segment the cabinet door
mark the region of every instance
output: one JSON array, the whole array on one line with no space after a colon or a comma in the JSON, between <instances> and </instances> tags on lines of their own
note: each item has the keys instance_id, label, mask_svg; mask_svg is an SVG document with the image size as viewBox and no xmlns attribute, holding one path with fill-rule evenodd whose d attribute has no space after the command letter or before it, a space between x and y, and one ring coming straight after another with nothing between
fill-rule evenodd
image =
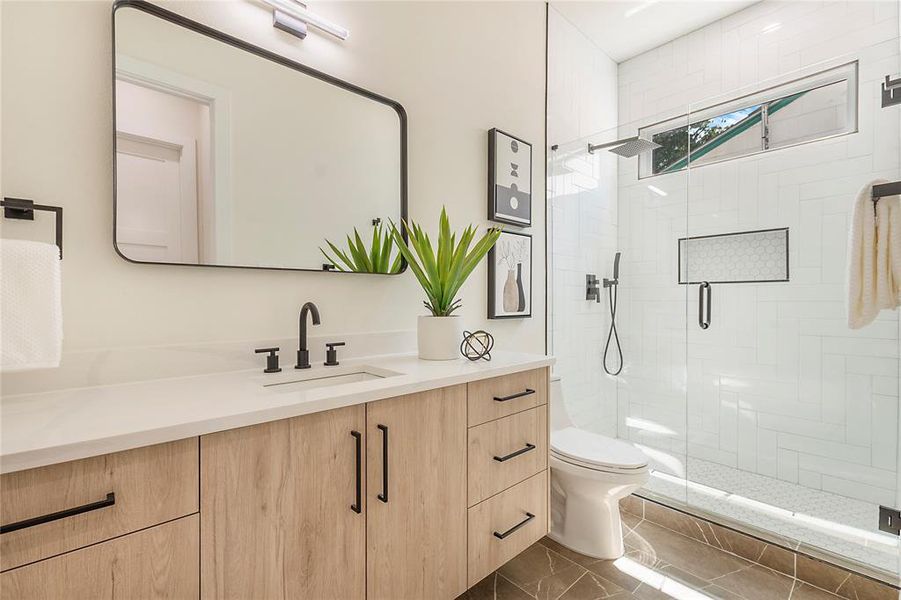
<instances>
[{"instance_id":1,"label":"cabinet door","mask_svg":"<svg viewBox=\"0 0 901 600\"><path fill-rule=\"evenodd\" d=\"M466 530L467 526L466 451L466 387L462 385L379 401L367 405L367 478L369 487L367 513L367 600L393 600L452 599L466 590ZM385 476L386 455L388 471Z\"/></svg>"},{"instance_id":2,"label":"cabinet door","mask_svg":"<svg viewBox=\"0 0 901 600\"><path fill-rule=\"evenodd\" d=\"M18 568L0 574L0 596L5 600L89 600L180 599L197 598L199 593L198 560L198 516L192 515Z\"/></svg>"},{"instance_id":3,"label":"cabinet door","mask_svg":"<svg viewBox=\"0 0 901 600\"><path fill-rule=\"evenodd\" d=\"M365 432L365 406L359 405L217 433L201 437L201 589L203 598L268 599L320 598L363 599L365 594L365 506L356 511L357 439L352 434ZM365 483L361 447L361 486Z\"/></svg>"}]
</instances>

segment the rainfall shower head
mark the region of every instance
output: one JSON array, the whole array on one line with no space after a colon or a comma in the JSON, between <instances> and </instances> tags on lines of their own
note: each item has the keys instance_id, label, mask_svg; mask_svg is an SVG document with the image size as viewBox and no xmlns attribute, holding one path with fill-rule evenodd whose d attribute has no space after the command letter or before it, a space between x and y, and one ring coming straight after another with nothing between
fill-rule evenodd
<instances>
[{"instance_id":1,"label":"rainfall shower head","mask_svg":"<svg viewBox=\"0 0 901 600\"><path fill-rule=\"evenodd\" d=\"M593 154L595 150L604 149L623 157L630 158L651 150L662 147L660 145L652 141L637 136L629 138L626 138L612 142L601 144L593 145L589 143L588 148L588 153Z\"/></svg>"}]
</instances>

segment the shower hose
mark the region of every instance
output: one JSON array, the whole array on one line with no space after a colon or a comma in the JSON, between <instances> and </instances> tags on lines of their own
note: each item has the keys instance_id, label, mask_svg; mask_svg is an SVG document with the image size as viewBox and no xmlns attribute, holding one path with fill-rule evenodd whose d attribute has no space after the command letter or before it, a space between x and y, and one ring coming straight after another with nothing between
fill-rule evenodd
<instances>
[{"instance_id":1,"label":"shower hose","mask_svg":"<svg viewBox=\"0 0 901 600\"><path fill-rule=\"evenodd\" d=\"M608 296L611 321L604 351L603 362L603 366L606 373L614 376L619 375L623 368L623 355L616 327L616 317L618 289L618 283L611 283L609 287L609 292ZM618 365L615 370L608 369L608 354L610 350L611 341L615 342L616 350L618 357Z\"/></svg>"}]
</instances>

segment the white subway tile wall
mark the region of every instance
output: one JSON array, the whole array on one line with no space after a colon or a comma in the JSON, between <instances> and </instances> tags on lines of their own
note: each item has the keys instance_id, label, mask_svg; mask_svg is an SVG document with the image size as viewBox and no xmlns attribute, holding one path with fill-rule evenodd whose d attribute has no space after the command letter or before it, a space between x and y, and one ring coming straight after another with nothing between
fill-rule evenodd
<instances>
[{"instance_id":1,"label":"white subway tile wall","mask_svg":"<svg viewBox=\"0 0 901 600\"><path fill-rule=\"evenodd\" d=\"M874 531L876 504L898 505L898 455L899 325L897 312L885 312L870 326L851 332L844 321L846 245L852 200L863 184L875 178L901 179L901 110L879 108L879 84L886 74L901 73L898 2L775 2L766 0L619 65L620 135L630 135L640 127L725 99L732 90L748 90L791 78L799 68L805 73L853 60L859 60L859 133L638 181L636 160L619 160L616 233L623 255L619 325L627 366L618 380L618 435L672 455L666 472L688 469L689 480L705 479L728 493L755 485L761 501L842 523L841 511L822 511L824 501L806 493L807 488L859 501L848 525ZM677 285L677 238L789 226L791 282L713 285L713 323L707 331L698 328L698 287ZM809 533L806 540L886 570L897 570L897 548L877 555ZM634 427L634 418L666 427ZM683 496L685 487L669 485L669 494ZM647 189L650 184L668 193L665 198ZM778 520L768 520L761 526L778 528ZM800 528L787 533L804 538Z\"/></svg>"},{"instance_id":2,"label":"white subway tile wall","mask_svg":"<svg viewBox=\"0 0 901 600\"><path fill-rule=\"evenodd\" d=\"M549 151L548 178L548 207L550 222L549 248L551 261L548 277L551 294L549 305L549 351L559 359L553 371L562 377L567 408L575 423L584 428L610 435L616 435L617 409L616 382L600 369L609 317L605 296L600 303L585 301L585 274L594 273L601 278L611 275L613 255L617 249L617 166L614 154L590 155L582 150L588 136L607 129L615 136L617 121L616 64L551 6L548 15L549 54L548 109L548 144L560 146L556 152Z\"/></svg>"}]
</instances>

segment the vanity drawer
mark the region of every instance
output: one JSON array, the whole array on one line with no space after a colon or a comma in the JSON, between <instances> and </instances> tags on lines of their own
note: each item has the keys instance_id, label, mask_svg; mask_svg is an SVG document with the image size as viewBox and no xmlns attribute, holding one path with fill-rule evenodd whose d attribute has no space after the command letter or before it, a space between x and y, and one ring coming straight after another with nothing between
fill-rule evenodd
<instances>
[{"instance_id":1,"label":"vanity drawer","mask_svg":"<svg viewBox=\"0 0 901 600\"><path fill-rule=\"evenodd\" d=\"M547 469L521 483L469 509L468 520L468 586L473 586L486 576L543 537L548 532L548 490Z\"/></svg>"},{"instance_id":2,"label":"vanity drawer","mask_svg":"<svg viewBox=\"0 0 901 600\"><path fill-rule=\"evenodd\" d=\"M0 596L6 600L81 600L196 599L199 595L199 520L197 514L180 519L9 571L0 574Z\"/></svg>"},{"instance_id":3,"label":"vanity drawer","mask_svg":"<svg viewBox=\"0 0 901 600\"><path fill-rule=\"evenodd\" d=\"M6 474L0 476L0 523L4 527L0 537L0 569L5 570L79 548L193 513L198 511L198 439L189 439ZM54 517L43 522L42 517Z\"/></svg>"},{"instance_id":4,"label":"vanity drawer","mask_svg":"<svg viewBox=\"0 0 901 600\"><path fill-rule=\"evenodd\" d=\"M547 403L548 385L547 368L542 368L499 377L468 383L468 398L469 426L477 425Z\"/></svg>"},{"instance_id":5,"label":"vanity drawer","mask_svg":"<svg viewBox=\"0 0 901 600\"><path fill-rule=\"evenodd\" d=\"M471 506L547 468L547 404L470 428L468 432L468 499Z\"/></svg>"}]
</instances>

